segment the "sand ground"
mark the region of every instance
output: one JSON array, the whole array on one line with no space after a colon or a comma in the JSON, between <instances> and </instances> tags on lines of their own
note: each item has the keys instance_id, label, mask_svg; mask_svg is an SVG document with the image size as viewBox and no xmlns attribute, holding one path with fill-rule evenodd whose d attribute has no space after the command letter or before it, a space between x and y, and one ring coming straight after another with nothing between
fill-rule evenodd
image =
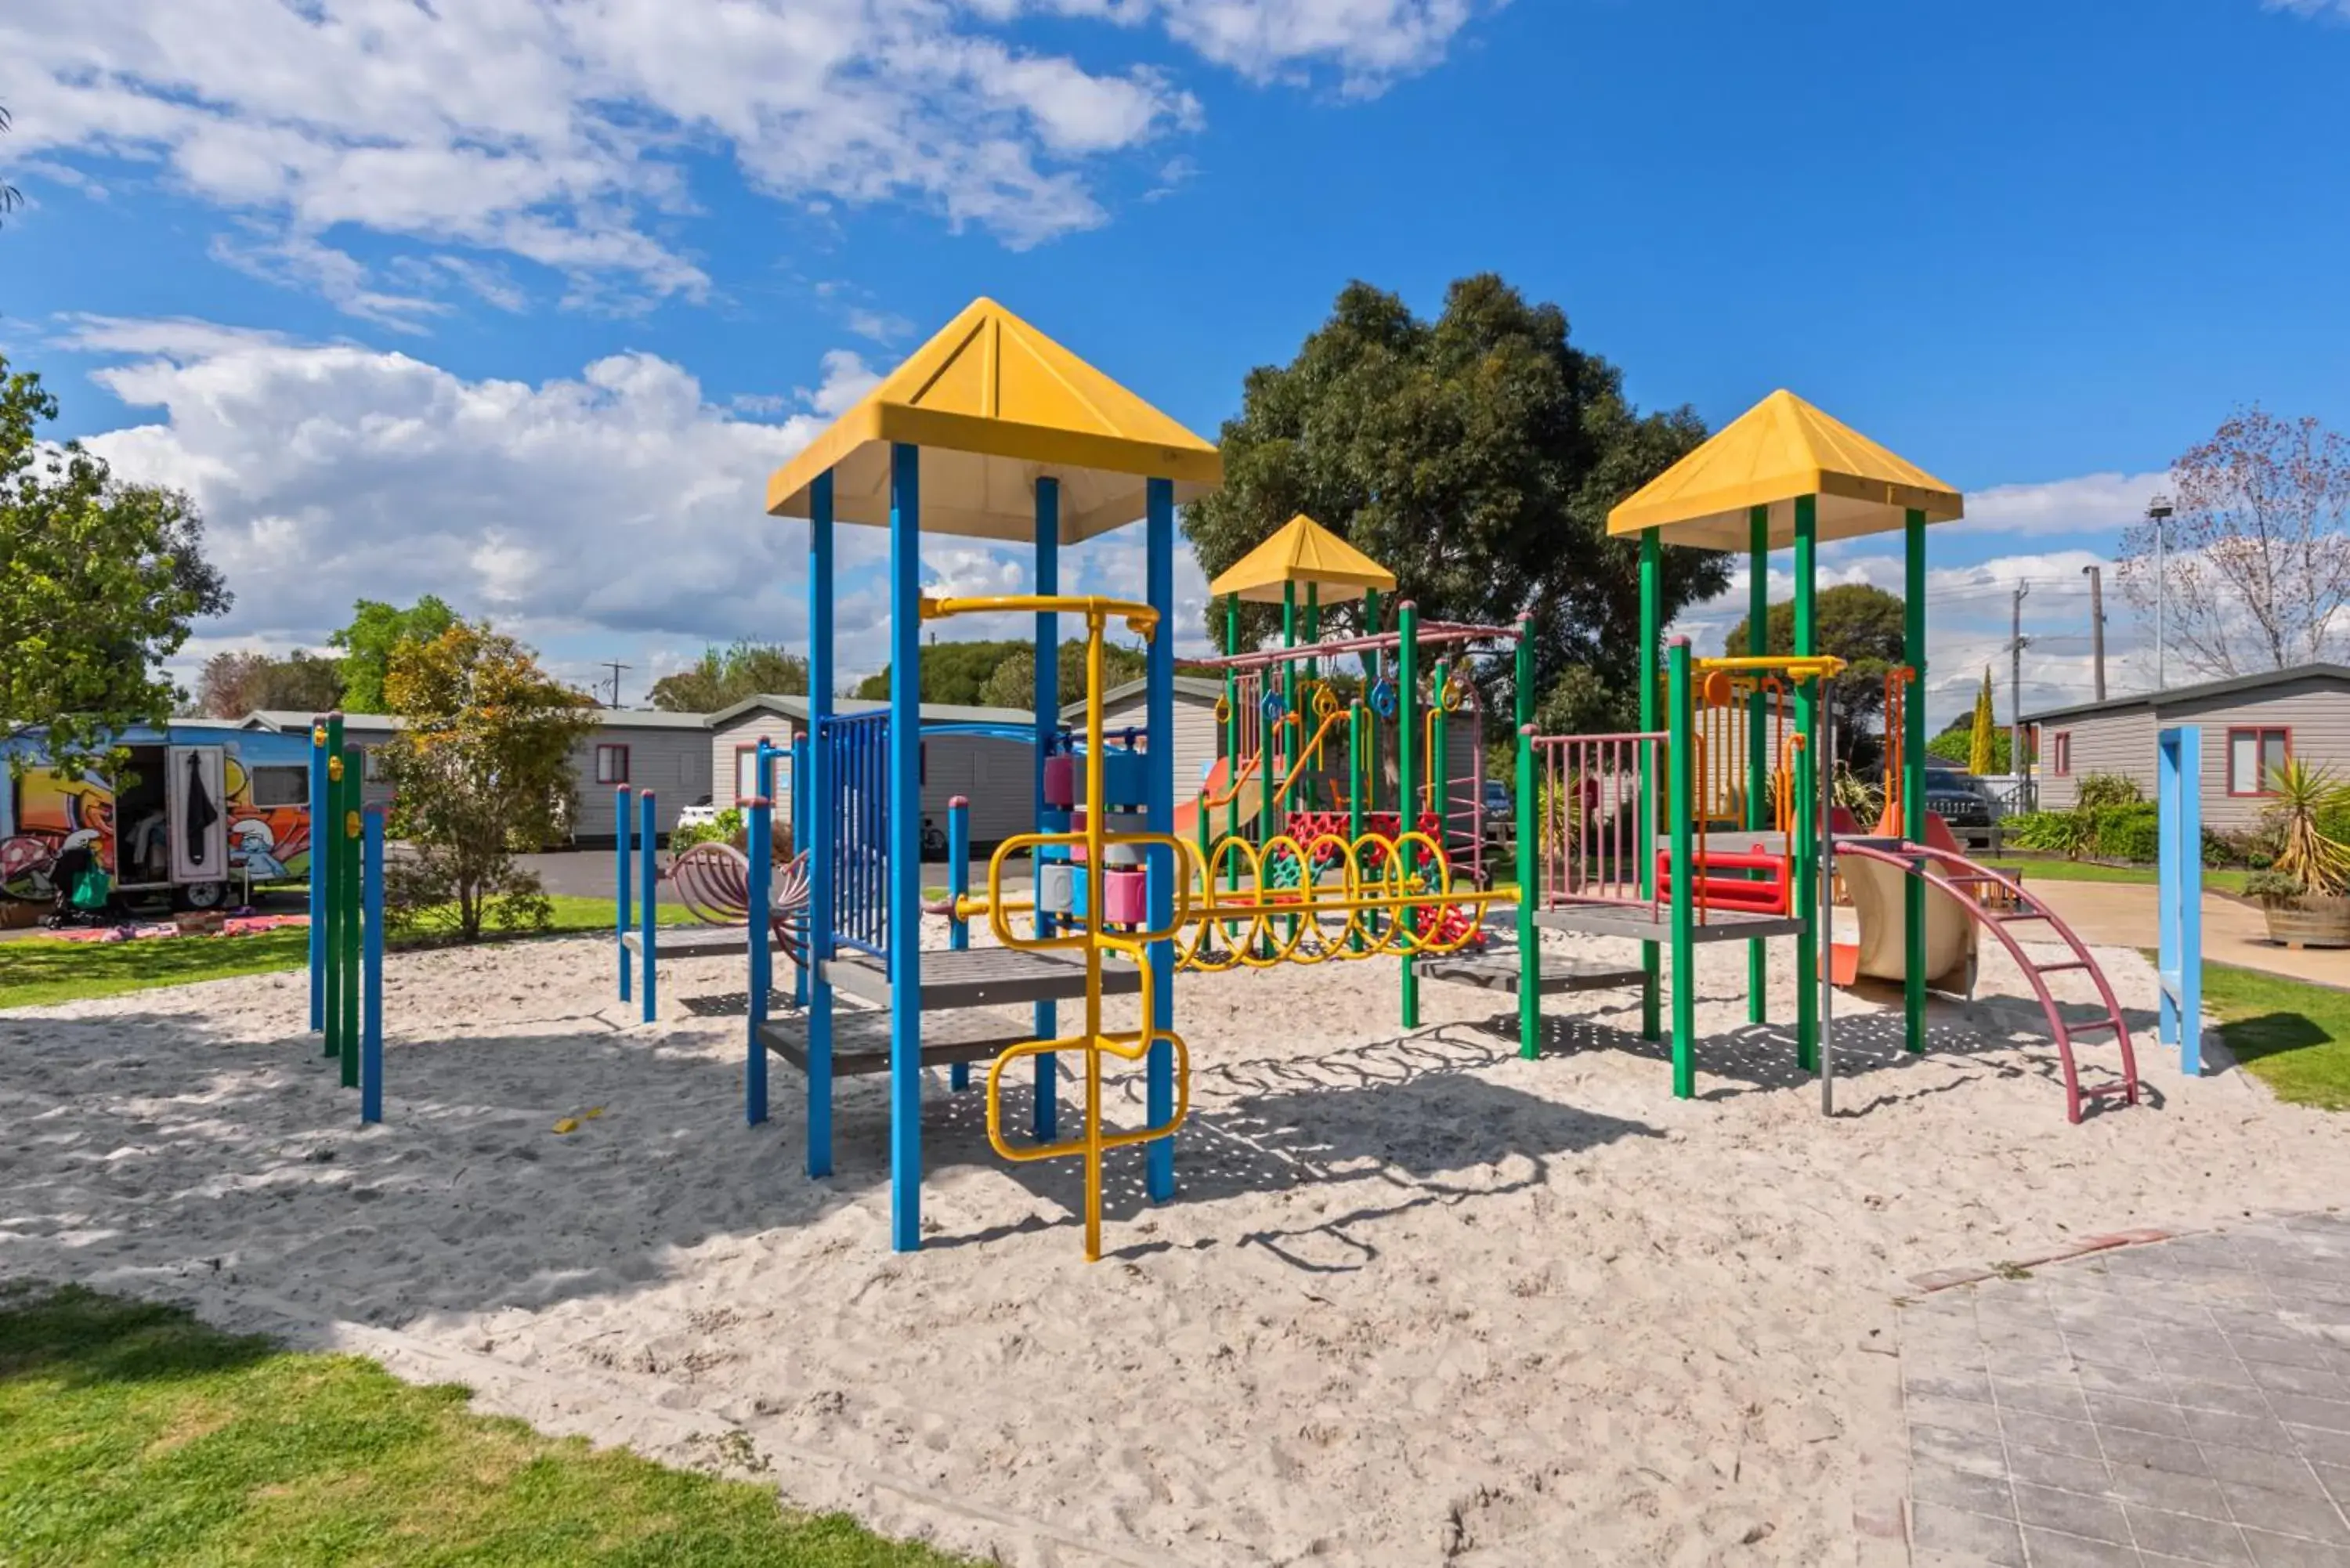
<instances>
[{"instance_id":1,"label":"sand ground","mask_svg":"<svg viewBox=\"0 0 2350 1568\"><path fill-rule=\"evenodd\" d=\"M842 1086L836 1177L802 1175L800 1080L777 1064L771 1122L743 1124L739 959L666 965L661 1021L646 1026L614 1000L609 943L583 939L394 958L388 974L388 1125L368 1129L305 1035L300 976L248 978L0 1017L0 1269L189 1301L214 1320L369 1350L409 1376L457 1379L541 1427L762 1472L795 1505L847 1508L879 1528L1021 1564L1851 1562L1856 1439L1846 1398L1855 1335L1926 1269L2033 1255L2095 1232L2342 1202L2350 1192L2350 1139L2342 1122L2276 1104L2241 1072L2190 1083L2146 1039L2147 1104L2072 1126L2019 976L1990 958L1977 1003L1937 1005L1929 1055L1904 1055L1897 1015L1845 998L1838 1015L1842 1116L1825 1120L1784 1027L1747 1025L1743 949L1702 949L1700 1098L1677 1103L1628 992L1550 999L1546 1056L1529 1063L1486 1028L1508 998L1430 983L1423 1029L1402 1034L1390 961L1184 978L1178 1004L1196 1076L1173 1205L1139 1201L1139 1153L1119 1159L1104 1262L1081 1261L1074 1166L1006 1166L987 1149L979 1096L927 1085L925 1251L889 1251L885 1091L872 1079ZM2154 984L2142 958L2103 954L2135 1023L2147 1023ZM1792 1017L1791 952L1777 943L1773 1012ZM1551 936L1558 950L1622 959L1630 945ZM1121 1081L1118 1116L1138 1115L1139 1083ZM567 1137L555 1122L602 1107Z\"/></svg>"}]
</instances>

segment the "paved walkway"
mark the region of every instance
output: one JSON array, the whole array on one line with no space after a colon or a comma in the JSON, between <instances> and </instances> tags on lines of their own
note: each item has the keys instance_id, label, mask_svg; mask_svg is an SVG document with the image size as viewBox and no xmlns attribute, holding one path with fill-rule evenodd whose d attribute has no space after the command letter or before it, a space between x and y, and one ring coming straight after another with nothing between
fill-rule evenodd
<instances>
[{"instance_id":1,"label":"paved walkway","mask_svg":"<svg viewBox=\"0 0 2350 1568\"><path fill-rule=\"evenodd\" d=\"M2262 1568L2350 1568L2350 1214L2289 1218L2097 1253L1927 1294L1899 1313L1902 1407L1910 1459L1907 1505L1913 1561L1922 1568L1992 1563L2024 1568L2171 1568L2184 1564Z\"/></svg>"},{"instance_id":2,"label":"paved walkway","mask_svg":"<svg viewBox=\"0 0 2350 1568\"><path fill-rule=\"evenodd\" d=\"M2204 952L2208 961L2338 986L2350 986L2350 950L2291 950L2266 941L2265 918L2258 908L2208 893L2203 898ZM2085 942L2153 950L2158 944L2158 891L2154 886L2062 881L2031 877L2027 871L2026 885L2037 898L2043 898Z\"/></svg>"}]
</instances>

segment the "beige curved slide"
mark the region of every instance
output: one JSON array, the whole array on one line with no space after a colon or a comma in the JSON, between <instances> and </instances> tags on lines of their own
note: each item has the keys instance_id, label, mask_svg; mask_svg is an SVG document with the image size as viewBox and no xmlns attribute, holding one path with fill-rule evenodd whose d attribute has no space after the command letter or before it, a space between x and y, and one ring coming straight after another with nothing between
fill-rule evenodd
<instances>
[{"instance_id":1,"label":"beige curved slide","mask_svg":"<svg viewBox=\"0 0 2350 1568\"><path fill-rule=\"evenodd\" d=\"M1854 857L1839 857L1835 868L1847 889L1858 927L1858 943L1835 942L1833 949L1833 979L1838 985L1849 985L1861 976L1902 982L1907 974L1906 886L1911 875L1892 864ZM1953 894L1929 886L1925 893L1925 973L1930 989L1970 995L1974 983L1977 951L1976 920Z\"/></svg>"}]
</instances>

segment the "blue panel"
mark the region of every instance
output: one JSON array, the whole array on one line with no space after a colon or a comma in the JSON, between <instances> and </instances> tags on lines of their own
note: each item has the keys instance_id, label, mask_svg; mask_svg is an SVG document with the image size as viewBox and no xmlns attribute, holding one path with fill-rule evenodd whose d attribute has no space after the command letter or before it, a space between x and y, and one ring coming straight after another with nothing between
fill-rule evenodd
<instances>
[{"instance_id":1,"label":"blue panel","mask_svg":"<svg viewBox=\"0 0 2350 1568\"><path fill-rule=\"evenodd\" d=\"M890 684L887 793L889 814L886 857L877 867L885 877L891 1002L890 1127L893 1249L908 1252L920 1249L920 448L898 442L891 449L890 585Z\"/></svg>"},{"instance_id":2,"label":"blue panel","mask_svg":"<svg viewBox=\"0 0 2350 1568\"><path fill-rule=\"evenodd\" d=\"M829 913L834 894L834 841L837 828L827 810L811 808L805 815L809 828L808 861L811 884L806 960L812 971L807 1026L806 1116L807 1127L806 1171L813 1179L828 1177L832 1173L833 996L821 968L833 953ZM811 546L809 578L810 697L809 789L817 801L829 802L835 786L825 748L816 738L832 711L834 682L834 481L830 471L817 476L810 486Z\"/></svg>"},{"instance_id":3,"label":"blue panel","mask_svg":"<svg viewBox=\"0 0 2350 1568\"><path fill-rule=\"evenodd\" d=\"M1173 576L1174 504L1171 481L1154 479L1148 482L1146 556L1147 602L1159 612L1159 627L1148 649L1146 701L1149 773L1147 802L1149 832L1171 832L1173 802L1173 681L1175 633ZM1151 1046L1147 1064L1147 1116L1153 1126L1171 1119L1174 1107L1173 1050L1163 1041ZM1171 1030L1174 1018L1174 963L1172 941L1150 943L1149 957L1154 989L1153 1027ZM1171 923L1174 900L1173 877L1181 874L1181 866L1162 849L1152 850L1148 913L1154 929ZM1147 1184L1150 1198L1164 1202L1174 1195L1174 1142L1170 1137L1146 1144Z\"/></svg>"},{"instance_id":4,"label":"blue panel","mask_svg":"<svg viewBox=\"0 0 2350 1568\"><path fill-rule=\"evenodd\" d=\"M657 1021L657 913L658 909L657 810L654 792L647 790L639 794L639 880L642 896L639 901L639 941L641 962L641 1017L647 1024Z\"/></svg>"},{"instance_id":5,"label":"blue panel","mask_svg":"<svg viewBox=\"0 0 2350 1568\"><path fill-rule=\"evenodd\" d=\"M1045 805L1044 773L1058 728L1059 695L1057 614L1040 611L1036 618L1034 656L1036 789L1036 820L1039 831L1067 831L1066 816L1055 828L1045 826L1052 815ZM1042 477L1035 483L1035 592L1043 597L1059 594L1059 493L1057 479ZM1057 1123L1057 1067L1055 1056L1047 1053L1037 1058L1031 1127L1035 1139L1046 1143L1055 1138ZM1034 1005L1034 1026L1037 1039L1057 1038L1056 1004L1046 1000ZM1038 935L1053 934L1054 916L1040 908L1035 916Z\"/></svg>"},{"instance_id":6,"label":"blue panel","mask_svg":"<svg viewBox=\"0 0 2350 1568\"><path fill-rule=\"evenodd\" d=\"M746 1124L755 1126L766 1120L769 1113L766 1054L760 1031L767 1020L772 975L772 853L773 811L771 800L764 792L754 798L747 812L746 836L748 922L745 1107ZM763 784L771 778L773 752L764 737L758 743L754 765L755 777Z\"/></svg>"},{"instance_id":7,"label":"blue panel","mask_svg":"<svg viewBox=\"0 0 2350 1568\"><path fill-rule=\"evenodd\" d=\"M947 835L949 864L948 872L949 898L956 904L969 893L970 836L968 801L958 795L949 803ZM950 918L950 948L956 951L969 949L969 924L957 914ZM969 1064L956 1063L951 1066L951 1087L958 1092L969 1087Z\"/></svg>"}]
</instances>

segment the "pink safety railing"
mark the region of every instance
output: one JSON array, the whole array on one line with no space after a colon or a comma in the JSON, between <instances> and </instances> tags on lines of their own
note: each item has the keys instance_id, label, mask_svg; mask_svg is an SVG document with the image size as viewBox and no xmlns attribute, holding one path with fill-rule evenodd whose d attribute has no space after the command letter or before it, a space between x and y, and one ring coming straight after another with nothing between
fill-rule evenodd
<instances>
[{"instance_id":1,"label":"pink safety railing","mask_svg":"<svg viewBox=\"0 0 2350 1568\"><path fill-rule=\"evenodd\" d=\"M1581 902L1653 906L1654 898L1641 892L1641 866L1649 850L1641 835L1642 793L1648 780L1658 775L1665 736L1661 732L1532 737L1535 755L1537 853L1542 908L1555 909Z\"/></svg>"}]
</instances>

